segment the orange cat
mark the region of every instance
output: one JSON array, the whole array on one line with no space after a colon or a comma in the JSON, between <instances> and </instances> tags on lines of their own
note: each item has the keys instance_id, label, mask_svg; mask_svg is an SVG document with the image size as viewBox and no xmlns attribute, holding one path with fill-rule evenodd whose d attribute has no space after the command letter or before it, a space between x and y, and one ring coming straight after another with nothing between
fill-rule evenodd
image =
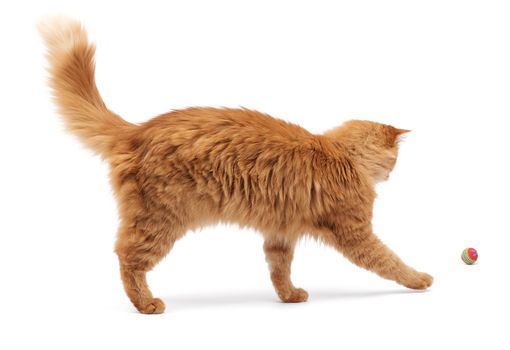
<instances>
[{"instance_id":1,"label":"orange cat","mask_svg":"<svg viewBox=\"0 0 510 350\"><path fill-rule=\"evenodd\" d=\"M50 82L57 105L68 129L110 164L111 182L117 197L121 221L115 250L119 258L121 275L127 295L141 313L160 313L164 311L164 303L153 296L146 283L146 275L170 250L175 242L191 229L219 222L229 222L252 227L261 232L265 240L264 247L272 281L280 299L285 302L300 302L308 300L308 292L293 285L290 276L294 247L302 235L310 235L335 248L354 263L412 289L425 289L432 284L432 277L406 265L373 234L371 222L375 183L387 179L396 162L399 136L407 131L387 125L365 121L350 121L322 135L315 135L300 127L255 111L241 109L191 108L167 113L140 125L129 123L107 109L99 94L94 81L94 46L88 42L86 32L78 22L57 17L41 25L40 29L48 48Z\"/></svg>"}]
</instances>

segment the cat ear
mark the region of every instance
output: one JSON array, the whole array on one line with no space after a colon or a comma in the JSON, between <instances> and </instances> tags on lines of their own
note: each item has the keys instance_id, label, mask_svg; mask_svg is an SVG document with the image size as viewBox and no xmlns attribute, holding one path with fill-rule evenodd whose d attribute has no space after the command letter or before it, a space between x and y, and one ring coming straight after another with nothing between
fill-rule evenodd
<instances>
[{"instance_id":1,"label":"cat ear","mask_svg":"<svg viewBox=\"0 0 510 350\"><path fill-rule=\"evenodd\" d=\"M411 132L411 130L403 129L399 129L397 128L396 130L397 136Z\"/></svg>"},{"instance_id":2,"label":"cat ear","mask_svg":"<svg viewBox=\"0 0 510 350\"><path fill-rule=\"evenodd\" d=\"M400 141L401 141L401 137L402 135L410 132L412 130L402 129L397 128L390 126L388 126L387 130L388 140L387 138L388 144L391 147L395 145Z\"/></svg>"},{"instance_id":3,"label":"cat ear","mask_svg":"<svg viewBox=\"0 0 510 350\"><path fill-rule=\"evenodd\" d=\"M396 128L395 131L396 136L395 137L394 144L398 144L402 139L402 135L406 134L412 131L410 130L404 129L400 129Z\"/></svg>"}]
</instances>

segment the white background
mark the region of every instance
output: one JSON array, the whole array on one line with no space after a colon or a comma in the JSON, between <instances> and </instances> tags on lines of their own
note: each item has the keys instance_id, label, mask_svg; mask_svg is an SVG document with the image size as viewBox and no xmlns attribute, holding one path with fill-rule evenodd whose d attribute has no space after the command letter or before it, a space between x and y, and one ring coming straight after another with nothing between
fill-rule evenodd
<instances>
[{"instance_id":1,"label":"white background","mask_svg":"<svg viewBox=\"0 0 510 350\"><path fill-rule=\"evenodd\" d=\"M0 349L274 349L365 349L371 347L394 349L501 348L507 344L508 318L509 172L510 60L510 10L508 1L312 1L308 2L176 1L59 1L3 1L0 5L0 150L1 154L0 235ZM171 109L195 105L246 106L299 124L313 132L322 132L349 119L370 119L413 130L402 145L399 162L389 182L379 186L374 223L377 234L409 264L436 277L429 292L416 293L353 266L334 250L306 240L298 246L293 267L293 281L310 292L309 303L290 305L279 303L270 283L259 235L236 227L210 227L186 236L148 277L154 294L167 302L166 314L152 316L138 314L125 296L118 273L118 264L113 249L117 220L116 208L108 183L106 166L63 130L45 84L43 48L34 25L44 14L63 13L83 20L97 46L97 83L108 106L131 122L141 122ZM467 267L460 259L461 251L468 245L479 249L479 264Z\"/></svg>"}]
</instances>

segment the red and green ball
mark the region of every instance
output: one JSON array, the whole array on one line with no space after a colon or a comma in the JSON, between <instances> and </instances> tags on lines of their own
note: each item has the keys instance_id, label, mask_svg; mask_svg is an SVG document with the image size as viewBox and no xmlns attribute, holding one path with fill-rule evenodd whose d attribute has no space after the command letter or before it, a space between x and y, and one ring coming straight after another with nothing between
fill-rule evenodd
<instances>
[{"instance_id":1,"label":"red and green ball","mask_svg":"<svg viewBox=\"0 0 510 350\"><path fill-rule=\"evenodd\" d=\"M462 253L461 257L465 264L470 265L474 264L478 258L478 254L476 250L473 248L466 248Z\"/></svg>"}]
</instances>

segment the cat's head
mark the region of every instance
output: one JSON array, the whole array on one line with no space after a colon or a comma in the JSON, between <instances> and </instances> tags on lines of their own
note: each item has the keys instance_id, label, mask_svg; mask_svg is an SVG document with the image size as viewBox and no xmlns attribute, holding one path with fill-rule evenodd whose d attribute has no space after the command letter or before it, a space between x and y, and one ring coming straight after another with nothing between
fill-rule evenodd
<instances>
[{"instance_id":1,"label":"cat's head","mask_svg":"<svg viewBox=\"0 0 510 350\"><path fill-rule=\"evenodd\" d=\"M410 131L409 130L399 129L389 125L369 121L355 120L351 120L336 128L323 134L347 146L369 177L375 182L379 182L388 179L390 173L395 166L398 154L398 145L402 135Z\"/></svg>"}]
</instances>

